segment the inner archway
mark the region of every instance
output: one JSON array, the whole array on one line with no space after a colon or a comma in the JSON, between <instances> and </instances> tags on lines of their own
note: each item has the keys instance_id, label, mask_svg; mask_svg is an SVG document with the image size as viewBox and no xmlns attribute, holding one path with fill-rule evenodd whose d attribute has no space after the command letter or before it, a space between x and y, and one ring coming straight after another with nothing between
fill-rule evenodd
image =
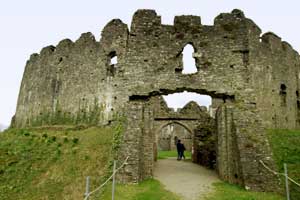
<instances>
[{"instance_id":1,"label":"inner archway","mask_svg":"<svg viewBox=\"0 0 300 200\"><path fill-rule=\"evenodd\" d=\"M184 158L191 159L191 153L193 146L193 132L185 125L177 121L170 121L160 127L159 128L156 134L156 141L158 158L161 159L161 158L174 157L178 157L177 147L177 143L179 139L184 146L185 148Z\"/></svg>"},{"instance_id":2,"label":"inner archway","mask_svg":"<svg viewBox=\"0 0 300 200\"><path fill-rule=\"evenodd\" d=\"M211 144L209 141L213 139L210 135L206 137L199 137L202 133L201 128L208 127L212 130L216 130L214 120L211 116L212 104L212 98L207 95L203 95L193 92L184 91L179 93L174 93L164 96L156 97L158 102L156 107L157 109L156 113L160 113L164 115L156 117L155 123L159 123L160 125L155 132L155 144L158 155L158 159L167 157L177 157L177 148L176 143L179 139L184 145L186 150L184 155L192 159L193 162L207 167L214 168L211 163L216 163L216 158L207 161L207 158L212 158L212 154L216 157L216 151L211 149ZM215 153L206 153L212 151ZM216 135L216 131L212 134Z\"/></svg>"},{"instance_id":3,"label":"inner archway","mask_svg":"<svg viewBox=\"0 0 300 200\"><path fill-rule=\"evenodd\" d=\"M158 134L158 140L157 142L159 151L176 151L176 139L180 139L183 144L184 144L187 151L191 151L193 143L192 138L192 132L186 128L186 127L181 124L177 122L172 122L165 125L165 126L161 128Z\"/></svg>"}]
</instances>

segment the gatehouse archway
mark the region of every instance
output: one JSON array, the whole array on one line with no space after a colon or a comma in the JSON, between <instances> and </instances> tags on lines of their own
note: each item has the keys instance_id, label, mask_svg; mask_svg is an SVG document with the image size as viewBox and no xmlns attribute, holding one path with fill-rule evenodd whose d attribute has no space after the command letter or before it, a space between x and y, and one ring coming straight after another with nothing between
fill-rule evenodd
<instances>
[{"instance_id":1,"label":"gatehouse archway","mask_svg":"<svg viewBox=\"0 0 300 200\"><path fill-rule=\"evenodd\" d=\"M170 94L185 90L194 92L198 90L183 88L175 91L167 90L161 90L160 93L154 92L147 96L141 96L137 95L130 97L127 114L128 118L127 131L132 134L126 134L124 139L130 138L131 142L123 152L133 157L132 159L138 161L138 164L130 166L130 177L132 181L137 181L142 180L148 177L152 177L153 173L155 160L157 159L157 132L168 124L172 123L176 121L188 128L189 131L193 133L193 146L198 145L210 153L205 153L198 151L192 156L194 162L211 168L215 168L222 179L227 180L232 183L238 183L242 184L244 180L240 177L243 177L242 171L240 171L240 158L236 133L236 127L233 114L234 96L201 90L199 93L210 95L212 98L212 108L210 112L204 110L194 102L190 102L183 108L176 112L168 107L162 99L161 95ZM215 130L214 134L215 140L214 145L214 149L209 150L210 144L201 145L202 140L195 140L195 131L196 127L204 127L208 124L213 124ZM201 160L208 157L208 162L199 162L199 156L201 152L202 154ZM214 156L211 156L210 152L214 152ZM211 113L214 113L214 118L211 117ZM137 152L130 149L137 149Z\"/></svg>"},{"instance_id":2,"label":"gatehouse archway","mask_svg":"<svg viewBox=\"0 0 300 200\"><path fill-rule=\"evenodd\" d=\"M165 151L172 151L176 150L175 140L175 136L176 137L182 141L185 145L187 151L191 151L192 150L193 140L193 129L191 129L186 125L182 122L176 121L168 121L168 122L160 127L156 133L156 142L158 146L158 150Z\"/></svg>"}]
</instances>

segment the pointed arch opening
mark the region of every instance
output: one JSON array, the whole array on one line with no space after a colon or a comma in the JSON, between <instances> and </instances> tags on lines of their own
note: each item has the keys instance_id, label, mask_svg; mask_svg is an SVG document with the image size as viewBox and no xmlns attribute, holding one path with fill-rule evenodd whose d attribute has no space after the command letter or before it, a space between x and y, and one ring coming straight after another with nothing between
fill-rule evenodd
<instances>
[{"instance_id":1,"label":"pointed arch opening","mask_svg":"<svg viewBox=\"0 0 300 200\"><path fill-rule=\"evenodd\" d=\"M157 137L158 150L161 151L176 151L176 138L180 139L185 145L187 151L190 152L192 148L192 131L187 128L187 126L186 126L181 123L174 121L165 124L161 127L160 128Z\"/></svg>"}]
</instances>

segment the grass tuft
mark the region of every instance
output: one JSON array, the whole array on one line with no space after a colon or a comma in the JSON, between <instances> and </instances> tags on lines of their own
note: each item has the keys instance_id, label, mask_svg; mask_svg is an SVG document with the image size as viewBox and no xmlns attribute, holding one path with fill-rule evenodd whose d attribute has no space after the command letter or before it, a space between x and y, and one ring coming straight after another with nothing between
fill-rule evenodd
<instances>
[{"instance_id":1,"label":"grass tuft","mask_svg":"<svg viewBox=\"0 0 300 200\"><path fill-rule=\"evenodd\" d=\"M247 191L239 186L223 182L219 182L213 184L215 188L215 192L211 194L204 198L206 200L282 200L285 199L281 196L275 194L269 193L257 192Z\"/></svg>"},{"instance_id":2,"label":"grass tuft","mask_svg":"<svg viewBox=\"0 0 300 200\"><path fill-rule=\"evenodd\" d=\"M176 195L166 190L159 181L153 179L149 179L138 184L132 185L126 185L120 184L116 185L115 195L115 199L126 200L180 200L180 198ZM109 187L106 187L101 199L111 199L111 185L107 186Z\"/></svg>"}]
</instances>

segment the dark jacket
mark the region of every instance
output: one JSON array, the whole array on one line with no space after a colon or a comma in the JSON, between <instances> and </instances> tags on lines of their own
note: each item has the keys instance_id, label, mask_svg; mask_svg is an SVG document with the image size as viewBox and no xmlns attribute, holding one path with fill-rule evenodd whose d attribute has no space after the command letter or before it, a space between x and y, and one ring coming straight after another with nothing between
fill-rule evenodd
<instances>
[{"instance_id":1,"label":"dark jacket","mask_svg":"<svg viewBox=\"0 0 300 200\"><path fill-rule=\"evenodd\" d=\"M181 143L177 143L176 147L177 145L177 150L178 152L182 152L186 150L185 146L183 146L185 145Z\"/></svg>"}]
</instances>

